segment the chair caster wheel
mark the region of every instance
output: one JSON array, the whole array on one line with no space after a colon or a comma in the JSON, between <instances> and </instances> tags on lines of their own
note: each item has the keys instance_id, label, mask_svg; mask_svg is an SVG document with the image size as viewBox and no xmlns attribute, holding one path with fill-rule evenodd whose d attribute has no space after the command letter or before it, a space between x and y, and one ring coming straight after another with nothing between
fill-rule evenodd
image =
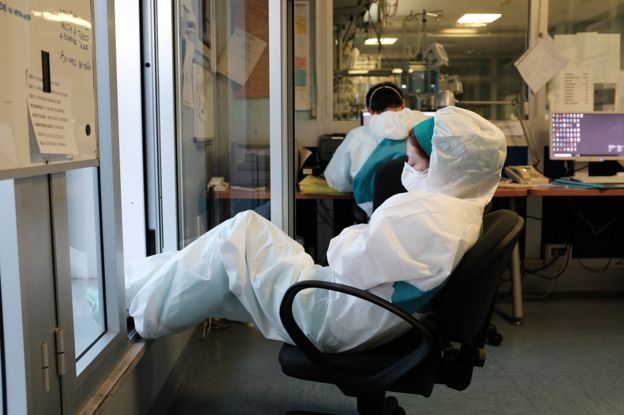
<instances>
[{"instance_id":1,"label":"chair caster wheel","mask_svg":"<svg viewBox=\"0 0 624 415\"><path fill-rule=\"evenodd\" d=\"M486 338L486 343L493 346L498 346L501 344L503 340L503 336L498 332L496 326L492 324L488 327Z\"/></svg>"},{"instance_id":2,"label":"chair caster wheel","mask_svg":"<svg viewBox=\"0 0 624 415\"><path fill-rule=\"evenodd\" d=\"M391 396L389 396L385 398L384 407L384 415L404 415L406 414L403 408L400 407L398 401L395 397Z\"/></svg>"}]
</instances>

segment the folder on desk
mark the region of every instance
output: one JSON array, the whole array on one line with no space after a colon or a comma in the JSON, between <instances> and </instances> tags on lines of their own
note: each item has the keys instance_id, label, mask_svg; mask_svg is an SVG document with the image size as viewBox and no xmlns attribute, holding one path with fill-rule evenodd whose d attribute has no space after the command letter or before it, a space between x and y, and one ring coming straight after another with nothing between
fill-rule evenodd
<instances>
[{"instance_id":1,"label":"folder on desk","mask_svg":"<svg viewBox=\"0 0 624 415\"><path fill-rule=\"evenodd\" d=\"M555 179L552 184L585 189L613 189L624 188L624 185L618 184L607 184L591 183L581 182L573 180L560 178L561 179Z\"/></svg>"},{"instance_id":2,"label":"folder on desk","mask_svg":"<svg viewBox=\"0 0 624 415\"><path fill-rule=\"evenodd\" d=\"M350 193L339 192L332 188L328 185L325 179L310 175L308 175L302 179L299 183L299 188L302 193L318 194L335 195L346 195Z\"/></svg>"}]
</instances>

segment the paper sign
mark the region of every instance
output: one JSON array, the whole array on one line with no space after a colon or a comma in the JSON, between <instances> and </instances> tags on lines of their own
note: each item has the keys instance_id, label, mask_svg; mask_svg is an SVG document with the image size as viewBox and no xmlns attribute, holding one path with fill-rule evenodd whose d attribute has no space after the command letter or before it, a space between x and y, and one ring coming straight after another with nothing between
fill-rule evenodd
<instances>
[{"instance_id":1,"label":"paper sign","mask_svg":"<svg viewBox=\"0 0 624 415\"><path fill-rule=\"evenodd\" d=\"M295 42L294 49L295 54L294 65L295 101L295 110L309 110L311 106L310 87L310 42L309 19L309 12L310 4L306 1L296 1L294 5L294 15L295 13L294 24L295 34L294 38Z\"/></svg>"},{"instance_id":2,"label":"paper sign","mask_svg":"<svg viewBox=\"0 0 624 415\"><path fill-rule=\"evenodd\" d=\"M590 112L594 110L594 87L593 72L585 69L567 69L558 74L556 110L564 112Z\"/></svg>"},{"instance_id":3,"label":"paper sign","mask_svg":"<svg viewBox=\"0 0 624 415\"><path fill-rule=\"evenodd\" d=\"M538 92L543 86L567 65L567 59L561 54L554 41L549 35L545 34L538 38L535 44L522 55L515 63L516 66L523 79L534 93Z\"/></svg>"},{"instance_id":4,"label":"paper sign","mask_svg":"<svg viewBox=\"0 0 624 415\"><path fill-rule=\"evenodd\" d=\"M246 32L239 28L236 28L230 39L226 49L220 57L218 61L217 70L221 73L237 83L244 86L246 82L267 45L267 43L258 37Z\"/></svg>"},{"instance_id":5,"label":"paper sign","mask_svg":"<svg viewBox=\"0 0 624 415\"><path fill-rule=\"evenodd\" d=\"M70 96L66 81L52 80L50 93L43 92L43 83L41 75L28 71L27 76L27 99L30 118L39 148L39 152L43 154L56 154L71 155L78 154L74 130L74 123L70 110Z\"/></svg>"},{"instance_id":6,"label":"paper sign","mask_svg":"<svg viewBox=\"0 0 624 415\"><path fill-rule=\"evenodd\" d=\"M195 87L194 130L194 137L198 139L214 138L214 130L213 81L213 77L212 73L201 66L197 64L193 64Z\"/></svg>"}]
</instances>

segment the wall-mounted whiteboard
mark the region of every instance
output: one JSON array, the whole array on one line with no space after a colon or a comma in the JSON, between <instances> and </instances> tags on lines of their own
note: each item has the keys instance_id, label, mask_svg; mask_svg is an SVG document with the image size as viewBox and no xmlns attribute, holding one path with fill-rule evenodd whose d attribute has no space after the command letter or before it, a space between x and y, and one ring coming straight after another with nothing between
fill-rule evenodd
<instances>
[{"instance_id":1,"label":"wall-mounted whiteboard","mask_svg":"<svg viewBox=\"0 0 624 415\"><path fill-rule=\"evenodd\" d=\"M0 2L0 179L24 177L89 165L97 165L98 157L93 39L92 10L90 1L78 0L9 0Z\"/></svg>"}]
</instances>

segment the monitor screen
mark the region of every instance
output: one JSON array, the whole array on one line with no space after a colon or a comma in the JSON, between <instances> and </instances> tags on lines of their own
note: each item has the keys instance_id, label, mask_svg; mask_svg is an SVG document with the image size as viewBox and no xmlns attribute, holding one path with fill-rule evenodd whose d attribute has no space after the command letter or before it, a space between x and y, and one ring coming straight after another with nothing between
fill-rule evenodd
<instances>
[{"instance_id":1,"label":"monitor screen","mask_svg":"<svg viewBox=\"0 0 624 415\"><path fill-rule=\"evenodd\" d=\"M361 111L361 118L360 116L361 125L368 125L370 118L372 114L371 113L367 111L363 111L362 113Z\"/></svg>"},{"instance_id":2,"label":"monitor screen","mask_svg":"<svg viewBox=\"0 0 624 415\"><path fill-rule=\"evenodd\" d=\"M568 112L552 112L550 119L550 158L554 160L567 160L594 161L624 159L624 113L608 113L588 112L584 113Z\"/></svg>"}]
</instances>

